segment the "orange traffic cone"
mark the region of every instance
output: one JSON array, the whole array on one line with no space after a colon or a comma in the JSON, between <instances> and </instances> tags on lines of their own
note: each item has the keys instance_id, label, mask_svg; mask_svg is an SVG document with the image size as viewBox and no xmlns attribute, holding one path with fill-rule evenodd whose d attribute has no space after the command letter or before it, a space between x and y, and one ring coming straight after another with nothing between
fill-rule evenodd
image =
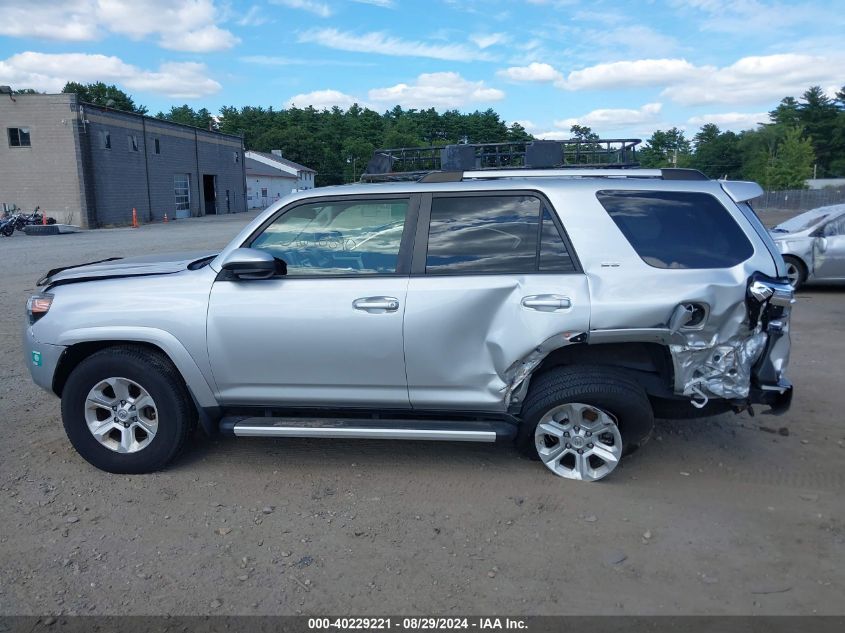
<instances>
[{"instance_id":1,"label":"orange traffic cone","mask_svg":"<svg viewBox=\"0 0 845 633\"><path fill-rule=\"evenodd\" d=\"M163 220L164 223L168 223L169 220L168 219L167 213L165 212Z\"/></svg>"},{"instance_id":2,"label":"orange traffic cone","mask_svg":"<svg viewBox=\"0 0 845 633\"><path fill-rule=\"evenodd\" d=\"M138 228L138 224L137 213L135 208L133 208L132 211L132 228Z\"/></svg>"}]
</instances>

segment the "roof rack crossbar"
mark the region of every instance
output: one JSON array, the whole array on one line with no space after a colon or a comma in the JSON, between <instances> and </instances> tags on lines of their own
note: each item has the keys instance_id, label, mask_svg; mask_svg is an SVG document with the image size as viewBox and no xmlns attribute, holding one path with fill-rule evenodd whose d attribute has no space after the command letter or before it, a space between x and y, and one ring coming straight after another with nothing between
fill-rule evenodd
<instances>
[{"instance_id":1,"label":"roof rack crossbar","mask_svg":"<svg viewBox=\"0 0 845 633\"><path fill-rule=\"evenodd\" d=\"M620 169L639 167L636 157L636 148L641 139L570 139L557 141L549 140L537 140L513 142L464 144L440 146L388 148L375 150L362 177L366 181L403 180L416 180L426 173L434 171L461 171L503 169L588 168Z\"/></svg>"}]
</instances>

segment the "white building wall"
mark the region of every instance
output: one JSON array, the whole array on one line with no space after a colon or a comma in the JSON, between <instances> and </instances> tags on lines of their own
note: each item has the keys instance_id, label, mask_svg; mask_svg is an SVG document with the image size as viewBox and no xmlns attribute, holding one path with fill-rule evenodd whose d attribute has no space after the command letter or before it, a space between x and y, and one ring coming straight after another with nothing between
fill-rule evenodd
<instances>
[{"instance_id":1,"label":"white building wall","mask_svg":"<svg viewBox=\"0 0 845 633\"><path fill-rule=\"evenodd\" d=\"M298 181L294 178L288 178L280 177L251 175L247 174L247 204L250 209L265 208L277 200L291 193L296 187Z\"/></svg>"}]
</instances>

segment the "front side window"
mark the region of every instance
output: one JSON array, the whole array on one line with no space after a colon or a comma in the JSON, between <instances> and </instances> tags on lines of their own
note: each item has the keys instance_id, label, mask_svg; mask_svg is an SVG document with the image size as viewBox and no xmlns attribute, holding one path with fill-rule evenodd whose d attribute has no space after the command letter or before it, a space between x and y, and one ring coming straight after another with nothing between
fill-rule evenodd
<instances>
[{"instance_id":1,"label":"front side window","mask_svg":"<svg viewBox=\"0 0 845 633\"><path fill-rule=\"evenodd\" d=\"M190 209L190 174L175 174L174 179L175 207L175 211L184 211Z\"/></svg>"},{"instance_id":2,"label":"front side window","mask_svg":"<svg viewBox=\"0 0 845 633\"><path fill-rule=\"evenodd\" d=\"M409 203L408 199L386 199L382 200L352 200L319 202L303 205L289 210L264 229L251 243L251 247L267 251L287 264L288 276L393 274L397 271L400 247Z\"/></svg>"},{"instance_id":3,"label":"front side window","mask_svg":"<svg viewBox=\"0 0 845 633\"><path fill-rule=\"evenodd\" d=\"M753 247L739 226L728 211L714 196L699 192L639 191L628 190L614 191L605 190L596 193L599 201L640 257L650 266L669 269L697 269L728 268L747 260L753 253Z\"/></svg>"},{"instance_id":4,"label":"front side window","mask_svg":"<svg viewBox=\"0 0 845 633\"><path fill-rule=\"evenodd\" d=\"M8 128L8 135L9 145L12 147L30 147L31 145L30 129L26 127L19 127L17 128Z\"/></svg>"},{"instance_id":5,"label":"front side window","mask_svg":"<svg viewBox=\"0 0 845 633\"><path fill-rule=\"evenodd\" d=\"M845 215L828 223L824 228L823 235L826 237L831 237L845 235Z\"/></svg>"}]
</instances>

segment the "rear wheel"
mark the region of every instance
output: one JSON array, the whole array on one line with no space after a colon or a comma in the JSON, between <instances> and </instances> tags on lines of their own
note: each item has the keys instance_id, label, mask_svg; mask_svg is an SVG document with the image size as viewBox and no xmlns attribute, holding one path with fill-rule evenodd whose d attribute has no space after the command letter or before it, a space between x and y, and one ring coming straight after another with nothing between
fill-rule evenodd
<instances>
[{"instance_id":1,"label":"rear wheel","mask_svg":"<svg viewBox=\"0 0 845 633\"><path fill-rule=\"evenodd\" d=\"M540 460L555 474L570 479L593 481L606 477L617 467L621 458L646 442L653 429L654 420L650 404L645 392L639 384L622 371L598 366L557 367L537 377L532 383L523 408L523 421L517 440L520 449L529 456Z\"/></svg>"},{"instance_id":2,"label":"rear wheel","mask_svg":"<svg viewBox=\"0 0 845 633\"><path fill-rule=\"evenodd\" d=\"M98 352L81 362L69 376L62 393L62 414L65 430L72 444L83 458L96 467L109 472L130 474L151 472L162 468L180 452L196 415L177 370L162 354L135 347L113 347Z\"/></svg>"},{"instance_id":3,"label":"rear wheel","mask_svg":"<svg viewBox=\"0 0 845 633\"><path fill-rule=\"evenodd\" d=\"M786 275L794 289L797 289L806 282L807 276L807 269L804 263L798 258L791 256L784 256L784 261L786 265Z\"/></svg>"}]
</instances>

